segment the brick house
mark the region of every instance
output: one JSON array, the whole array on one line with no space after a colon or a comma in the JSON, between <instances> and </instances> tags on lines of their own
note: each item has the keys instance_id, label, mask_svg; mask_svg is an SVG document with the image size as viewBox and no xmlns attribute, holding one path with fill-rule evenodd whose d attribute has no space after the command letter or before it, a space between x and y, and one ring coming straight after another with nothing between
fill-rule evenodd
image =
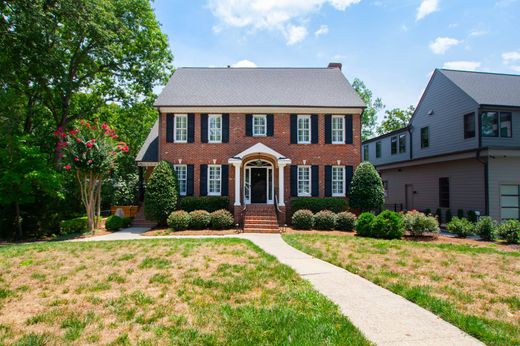
<instances>
[{"instance_id":1,"label":"brick house","mask_svg":"<svg viewBox=\"0 0 520 346\"><path fill-rule=\"evenodd\" d=\"M237 223L246 209L272 210L277 212L278 222L285 223L286 208L290 208L290 199L296 197L339 197L348 198L347 193L353 170L359 164L361 157L360 116L365 106L342 73L340 64L331 64L325 68L178 68L154 104L159 112L159 117L135 160L146 177L160 160L167 160L173 165L178 177L181 195L206 196L228 196Z\"/></svg>"}]
</instances>

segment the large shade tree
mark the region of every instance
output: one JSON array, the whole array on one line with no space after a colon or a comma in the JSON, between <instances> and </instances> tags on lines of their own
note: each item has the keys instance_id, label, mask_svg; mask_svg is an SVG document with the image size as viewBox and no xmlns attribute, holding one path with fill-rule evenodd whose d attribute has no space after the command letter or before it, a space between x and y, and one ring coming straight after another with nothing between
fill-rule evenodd
<instances>
[{"instance_id":1,"label":"large shade tree","mask_svg":"<svg viewBox=\"0 0 520 346\"><path fill-rule=\"evenodd\" d=\"M373 96L373 92L368 88L364 82L357 78L355 78L352 84L352 86L357 93L364 102L367 108L363 112L361 118L361 123L362 127L361 131L362 141L364 141L372 137L376 128L377 120L377 113L384 109L384 106L381 98L375 97Z\"/></svg>"},{"instance_id":2,"label":"large shade tree","mask_svg":"<svg viewBox=\"0 0 520 346\"><path fill-rule=\"evenodd\" d=\"M387 110L385 111L385 115L382 121L377 128L377 134L381 135L403 128L407 126L415 110L414 106L410 105L407 109L393 108L395 109Z\"/></svg>"}]
</instances>

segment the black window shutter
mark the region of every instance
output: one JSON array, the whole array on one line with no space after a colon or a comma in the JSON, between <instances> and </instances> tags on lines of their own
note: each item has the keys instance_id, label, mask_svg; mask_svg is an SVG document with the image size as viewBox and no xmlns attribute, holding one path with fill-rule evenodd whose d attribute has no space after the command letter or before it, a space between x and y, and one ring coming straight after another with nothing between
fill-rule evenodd
<instances>
[{"instance_id":1,"label":"black window shutter","mask_svg":"<svg viewBox=\"0 0 520 346\"><path fill-rule=\"evenodd\" d=\"M228 191L228 185L229 178L228 180L229 174L229 165L226 164L221 166L221 195L224 196L228 196L229 192Z\"/></svg>"},{"instance_id":2,"label":"black window shutter","mask_svg":"<svg viewBox=\"0 0 520 346\"><path fill-rule=\"evenodd\" d=\"M206 196L207 194L207 173L208 165L206 164L201 164L200 167L200 196Z\"/></svg>"},{"instance_id":3,"label":"black window shutter","mask_svg":"<svg viewBox=\"0 0 520 346\"><path fill-rule=\"evenodd\" d=\"M274 115L272 114L267 114L266 118L267 124L267 136L273 136L274 134Z\"/></svg>"},{"instance_id":4,"label":"black window shutter","mask_svg":"<svg viewBox=\"0 0 520 346\"><path fill-rule=\"evenodd\" d=\"M225 113L227 114L222 114L222 143L228 143L229 141L229 114Z\"/></svg>"},{"instance_id":5,"label":"black window shutter","mask_svg":"<svg viewBox=\"0 0 520 346\"><path fill-rule=\"evenodd\" d=\"M187 178L186 195L191 196L194 194L194 166L193 164L189 164L188 166L187 164Z\"/></svg>"},{"instance_id":6,"label":"black window shutter","mask_svg":"<svg viewBox=\"0 0 520 346\"><path fill-rule=\"evenodd\" d=\"M331 197L332 195L332 166L328 165L326 165L325 168L325 197Z\"/></svg>"},{"instance_id":7,"label":"black window shutter","mask_svg":"<svg viewBox=\"0 0 520 346\"><path fill-rule=\"evenodd\" d=\"M201 142L204 143L208 143L208 114L201 114Z\"/></svg>"},{"instance_id":8,"label":"black window shutter","mask_svg":"<svg viewBox=\"0 0 520 346\"><path fill-rule=\"evenodd\" d=\"M345 166L345 184L346 194L349 195L350 193L350 185L353 175L353 166Z\"/></svg>"},{"instance_id":9,"label":"black window shutter","mask_svg":"<svg viewBox=\"0 0 520 346\"><path fill-rule=\"evenodd\" d=\"M167 113L166 118L166 140L168 143L172 143L174 139L174 115L171 113Z\"/></svg>"},{"instance_id":10,"label":"black window shutter","mask_svg":"<svg viewBox=\"0 0 520 346\"><path fill-rule=\"evenodd\" d=\"M195 122L195 114L191 113L189 113L188 116L188 135L187 142L189 143L193 143L194 141L194 136L195 128L194 130Z\"/></svg>"},{"instance_id":11,"label":"black window shutter","mask_svg":"<svg viewBox=\"0 0 520 346\"><path fill-rule=\"evenodd\" d=\"M291 114L290 119L290 143L293 144L297 144L297 115L295 114Z\"/></svg>"},{"instance_id":12,"label":"black window shutter","mask_svg":"<svg viewBox=\"0 0 520 346\"><path fill-rule=\"evenodd\" d=\"M345 118L345 143L348 144L353 144L353 128L352 115L347 115Z\"/></svg>"},{"instance_id":13,"label":"black window shutter","mask_svg":"<svg viewBox=\"0 0 520 346\"><path fill-rule=\"evenodd\" d=\"M331 144L332 142L332 117L330 114L326 114L325 117L324 129L325 131L325 144Z\"/></svg>"},{"instance_id":14,"label":"black window shutter","mask_svg":"<svg viewBox=\"0 0 520 346\"><path fill-rule=\"evenodd\" d=\"M291 197L297 197L298 195L297 181L298 167L297 165L291 165L290 176L290 177Z\"/></svg>"},{"instance_id":15,"label":"black window shutter","mask_svg":"<svg viewBox=\"0 0 520 346\"><path fill-rule=\"evenodd\" d=\"M311 168L311 173L312 177L311 188L312 196L314 197L318 197L319 195L319 166L317 165L313 165Z\"/></svg>"},{"instance_id":16,"label":"black window shutter","mask_svg":"<svg viewBox=\"0 0 520 346\"><path fill-rule=\"evenodd\" d=\"M318 115L316 114L312 114L311 117L311 136L312 138L311 143L315 144L318 143L319 134L318 133Z\"/></svg>"},{"instance_id":17,"label":"black window shutter","mask_svg":"<svg viewBox=\"0 0 520 346\"><path fill-rule=\"evenodd\" d=\"M253 123L252 118L253 118L252 114L246 114L246 136L252 136L252 129Z\"/></svg>"}]
</instances>

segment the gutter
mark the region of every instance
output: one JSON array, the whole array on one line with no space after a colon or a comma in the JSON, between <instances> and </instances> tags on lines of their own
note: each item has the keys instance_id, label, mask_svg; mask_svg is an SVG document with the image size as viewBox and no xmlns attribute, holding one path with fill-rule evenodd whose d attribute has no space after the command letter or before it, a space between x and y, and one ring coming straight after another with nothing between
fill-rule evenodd
<instances>
[{"instance_id":1,"label":"gutter","mask_svg":"<svg viewBox=\"0 0 520 346\"><path fill-rule=\"evenodd\" d=\"M477 110L476 115L477 119L476 124L478 127L478 149L476 155L476 160L482 164L483 164L484 174L484 190L485 188L484 194L485 210L484 214L489 216L489 166L488 162L489 158L485 161L481 159L481 151L483 150L482 145L482 137L481 114L481 106Z\"/></svg>"}]
</instances>

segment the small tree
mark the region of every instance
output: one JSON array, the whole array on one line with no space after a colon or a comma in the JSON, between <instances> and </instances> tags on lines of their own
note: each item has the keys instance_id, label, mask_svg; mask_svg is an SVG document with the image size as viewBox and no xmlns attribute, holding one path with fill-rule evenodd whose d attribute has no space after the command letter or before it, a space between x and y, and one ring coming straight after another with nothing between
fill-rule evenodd
<instances>
[{"instance_id":1,"label":"small tree","mask_svg":"<svg viewBox=\"0 0 520 346\"><path fill-rule=\"evenodd\" d=\"M178 197L177 181L175 173L170 164L166 161L161 161L154 169L147 183L146 187L144 203L144 209L146 218L164 224L172 211L174 211L177 205Z\"/></svg>"},{"instance_id":2,"label":"small tree","mask_svg":"<svg viewBox=\"0 0 520 346\"><path fill-rule=\"evenodd\" d=\"M380 177L372 164L368 162L363 162L357 167L350 185L350 199L349 203L352 208L357 208L364 212L377 210L382 208L384 203L384 188Z\"/></svg>"},{"instance_id":3,"label":"small tree","mask_svg":"<svg viewBox=\"0 0 520 346\"><path fill-rule=\"evenodd\" d=\"M68 171L74 172L79 184L82 202L85 207L88 220L88 230L92 232L98 228L98 224L100 217L101 195L102 180L107 175L114 170L116 161L123 153L128 152L128 146L123 142L116 142L118 137L115 132L106 124L99 125L98 123L91 124L82 120L79 126L65 133L60 127L54 134L61 140L58 143L58 148L64 164L63 168Z\"/></svg>"}]
</instances>

